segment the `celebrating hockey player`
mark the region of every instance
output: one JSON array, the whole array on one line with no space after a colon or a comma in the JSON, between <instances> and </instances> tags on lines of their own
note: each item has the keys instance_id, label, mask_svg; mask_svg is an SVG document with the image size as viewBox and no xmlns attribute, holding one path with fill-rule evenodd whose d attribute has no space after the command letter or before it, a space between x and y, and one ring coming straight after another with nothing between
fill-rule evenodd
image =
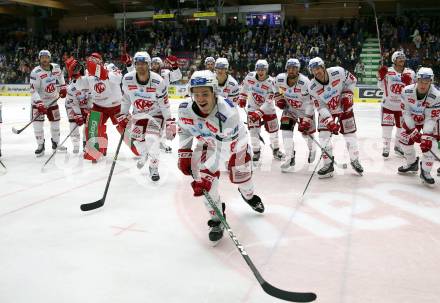
<instances>
[{"instance_id":1,"label":"celebrating hockey player","mask_svg":"<svg viewBox=\"0 0 440 303\"><path fill-rule=\"evenodd\" d=\"M228 74L229 64L228 60L225 58L218 58L215 62L215 72L218 85L217 88L216 93L221 96L227 98L235 103L237 102L239 93L239 87L238 83L232 76Z\"/></svg>"},{"instance_id":2,"label":"celebrating hockey player","mask_svg":"<svg viewBox=\"0 0 440 303\"><path fill-rule=\"evenodd\" d=\"M281 118L281 128L284 147L286 154L286 161L281 166L281 171L286 172L291 171L295 164L295 154L293 136L293 131L296 124L298 124L298 131L301 132L303 137L307 143L309 151L308 160L308 164L314 161L316 152L314 143L311 137L315 131L315 119L313 103L308 92L310 82L308 78L299 72L301 67L298 59L290 58L286 63L285 67L287 72L279 74L276 78L275 85L278 91L275 95L276 105L283 110Z\"/></svg>"},{"instance_id":3,"label":"celebrating hockey player","mask_svg":"<svg viewBox=\"0 0 440 303\"><path fill-rule=\"evenodd\" d=\"M65 98L67 93L64 77L59 65L51 62L51 53L47 50L41 50L39 53L39 59L40 65L33 69L30 76L30 89L32 106L31 107L32 115L31 119L37 117L33 123L34 133L38 146L35 152L36 156L40 157L44 155L45 147L44 129L43 127L45 115L50 122L50 126L52 146L53 150L57 149L62 152L66 151L66 147L58 147L60 136L60 118L59 107L56 101L60 98Z\"/></svg>"},{"instance_id":4,"label":"celebrating hockey player","mask_svg":"<svg viewBox=\"0 0 440 303\"><path fill-rule=\"evenodd\" d=\"M166 84L167 90L171 82L179 81L182 77L182 74L178 65L177 61L177 57L173 56L169 56L165 59L167 64L171 69L164 68L164 63L160 57L153 57L151 61L151 70L156 73L160 75L164 80L165 86ZM165 143L166 136L164 132L161 137L160 149L168 153L172 153L172 148Z\"/></svg>"},{"instance_id":5,"label":"celebrating hockey player","mask_svg":"<svg viewBox=\"0 0 440 303\"><path fill-rule=\"evenodd\" d=\"M434 158L433 153L436 147L435 143L439 138L440 97L440 92L433 86L434 75L431 68L421 67L417 73L417 83L405 87L402 93L403 115L404 121L400 139L406 160L406 165L397 168L399 173L416 173L419 167L418 158L414 147L414 143L419 143L423 154L422 156L420 177L423 182L430 185L434 184L435 182L430 173L432 169Z\"/></svg>"},{"instance_id":6,"label":"celebrating hockey player","mask_svg":"<svg viewBox=\"0 0 440 303\"><path fill-rule=\"evenodd\" d=\"M214 73L215 71L215 59L212 57L206 57L204 61L204 65L206 69Z\"/></svg>"},{"instance_id":7,"label":"celebrating hockey player","mask_svg":"<svg viewBox=\"0 0 440 303\"><path fill-rule=\"evenodd\" d=\"M71 81L68 86L67 91L67 96L65 104L70 126L70 131L74 131L71 136L73 147L73 153L79 153L80 147L80 132L79 128L85 123L90 112L91 104L90 92L85 74L85 66L72 57L70 57L65 62L69 77ZM86 141L85 129L84 127L83 136L83 149L85 149Z\"/></svg>"},{"instance_id":8,"label":"celebrating hockey player","mask_svg":"<svg viewBox=\"0 0 440 303\"><path fill-rule=\"evenodd\" d=\"M121 83L122 75L119 70L109 69L105 68L101 55L97 53L92 53L87 59L87 70L88 74L87 79L93 102L92 110L88 118L88 122L86 126L86 136L87 138L86 151L83 157L94 162L100 159L102 155L106 156L108 142L107 138L106 123L109 118L115 126L117 123L116 115L120 113L122 94L120 85ZM98 148L95 148L96 144Z\"/></svg>"},{"instance_id":9,"label":"celebrating hockey player","mask_svg":"<svg viewBox=\"0 0 440 303\"><path fill-rule=\"evenodd\" d=\"M344 137L349 154L352 168L358 173L362 175L363 169L358 159L359 155L356 132L357 131L353 109L353 93L357 80L350 72L339 66L326 68L322 58L316 57L309 61L309 68L314 77L310 82L309 91L318 112L318 126L319 136L321 144L326 151L323 155L324 165L318 172L319 178L333 177L334 167L334 159L332 151L331 135L338 135L340 132Z\"/></svg>"},{"instance_id":10,"label":"celebrating hockey player","mask_svg":"<svg viewBox=\"0 0 440 303\"><path fill-rule=\"evenodd\" d=\"M152 181L158 181L160 177L158 169L159 163L159 144L161 131L165 124L167 139L172 140L176 134L176 125L175 120L171 118L168 100L168 96L166 84L160 75L154 72L150 71L151 59L148 53L142 51L136 53L134 57L135 71L130 72L125 75L122 81L122 87L124 94L122 103L121 114L118 116L119 126L125 129L130 119L132 119L131 134L137 149L140 153L141 157L137 165L139 169L144 166L148 156L150 156L149 171L149 175ZM132 114L129 113L132 106L133 108Z\"/></svg>"},{"instance_id":11,"label":"celebrating hockey player","mask_svg":"<svg viewBox=\"0 0 440 303\"><path fill-rule=\"evenodd\" d=\"M238 101L239 106L243 108L247 105L248 127L250 131L251 143L253 151L253 161L258 163L261 154L260 147L260 129L263 124L270 135L271 147L273 151L273 158L280 161L284 158L284 154L280 151L278 134L279 126L274 103L274 95L276 91L273 78L268 75L268 70L269 66L266 60L258 60L255 65L255 71L250 73L245 77ZM248 94L252 95L248 104L247 103Z\"/></svg>"},{"instance_id":12,"label":"celebrating hockey player","mask_svg":"<svg viewBox=\"0 0 440 303\"><path fill-rule=\"evenodd\" d=\"M386 66L381 66L378 72L378 86L383 92L383 100L381 104L381 109L383 149L383 157L388 158L390 150L393 127L396 127L394 151L399 155L403 155L402 149L399 143L399 138L401 131L402 118L401 99L401 94L405 86L414 83L414 79L415 75L413 70L405 67L406 55L401 51L397 51L392 54L392 60L393 66L389 68Z\"/></svg>"},{"instance_id":13,"label":"celebrating hockey player","mask_svg":"<svg viewBox=\"0 0 440 303\"><path fill-rule=\"evenodd\" d=\"M229 100L216 94L216 82L215 75L207 70L195 72L191 77L190 86L192 97L191 101L182 103L179 107L179 139L178 168L186 175L192 175L194 180L191 184L195 196L203 196L203 191L207 191L219 209L225 213L225 204L221 202L218 190L220 171L220 165L225 159L229 159L228 164L229 177L231 182L238 185L239 191L246 202L256 211L262 213L264 210L264 206L259 197L254 194L254 186L252 180L252 171L250 150L248 144L248 135L243 123L240 119L237 107ZM212 218L207 222L210 228L209 239L215 243L223 237L223 227L219 219L207 201L204 202ZM193 153L193 138L196 138L195 148Z\"/></svg>"}]
</instances>

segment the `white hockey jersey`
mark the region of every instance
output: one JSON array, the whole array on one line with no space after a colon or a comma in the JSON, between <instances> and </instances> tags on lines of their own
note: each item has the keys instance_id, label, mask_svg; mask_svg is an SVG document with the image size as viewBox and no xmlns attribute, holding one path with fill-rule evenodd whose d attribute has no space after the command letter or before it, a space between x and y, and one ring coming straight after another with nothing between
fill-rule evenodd
<instances>
[{"instance_id":1,"label":"white hockey jersey","mask_svg":"<svg viewBox=\"0 0 440 303\"><path fill-rule=\"evenodd\" d=\"M413 129L417 126L423 126L423 132L425 133L432 134L440 115L440 91L435 88L433 84L423 99L417 99L416 84L413 84L405 87L401 95L402 99L403 114L404 122L409 129Z\"/></svg>"},{"instance_id":2,"label":"white hockey jersey","mask_svg":"<svg viewBox=\"0 0 440 303\"><path fill-rule=\"evenodd\" d=\"M116 70L109 70L108 73L108 79L102 80L94 76L86 76L91 94L92 99L94 104L98 106L108 108L117 106L121 104L122 96L121 86L122 75L120 71Z\"/></svg>"},{"instance_id":3,"label":"white hockey jersey","mask_svg":"<svg viewBox=\"0 0 440 303\"><path fill-rule=\"evenodd\" d=\"M235 102L237 97L238 97L240 90L238 83L231 75L228 75L226 80L223 84L223 85L218 84L218 85L215 91L217 95L224 96L222 97L227 98Z\"/></svg>"},{"instance_id":4,"label":"white hockey jersey","mask_svg":"<svg viewBox=\"0 0 440 303\"><path fill-rule=\"evenodd\" d=\"M273 98L276 91L273 77L269 77L262 81L257 80L256 76L257 76L256 72L251 72L244 78L243 85L240 93L249 96L250 93L251 98L248 98L248 102L247 107L249 111L261 110L262 112L266 114L274 111L274 107Z\"/></svg>"},{"instance_id":5,"label":"white hockey jersey","mask_svg":"<svg viewBox=\"0 0 440 303\"><path fill-rule=\"evenodd\" d=\"M310 84L310 80L305 76L303 74L299 74L297 82L294 86L289 86L287 82L287 73L280 73L276 78L275 85L278 93L284 96L287 104L286 110L291 113L296 117L313 116L314 112L313 102L310 97L308 90Z\"/></svg>"},{"instance_id":6,"label":"white hockey jersey","mask_svg":"<svg viewBox=\"0 0 440 303\"><path fill-rule=\"evenodd\" d=\"M166 120L172 117L171 115L169 106L167 88L164 81L161 76L156 73L150 71L148 80L146 84L142 84L137 81L136 72L135 70L124 75L122 82L123 97L121 109L121 113L128 114L132 105L133 107L132 115L134 119L147 119L153 116L162 116Z\"/></svg>"},{"instance_id":7,"label":"white hockey jersey","mask_svg":"<svg viewBox=\"0 0 440 303\"><path fill-rule=\"evenodd\" d=\"M35 67L32 71L30 75L30 86L31 100L34 105L39 101L43 101L43 102L46 107L59 97L59 90L63 87L65 87L65 82L63 74L58 64L50 63L50 70L45 70L40 66Z\"/></svg>"},{"instance_id":8,"label":"white hockey jersey","mask_svg":"<svg viewBox=\"0 0 440 303\"><path fill-rule=\"evenodd\" d=\"M160 70L162 78L164 79L166 87L167 85L167 88L170 84L171 83L179 80L182 79L182 74L179 68L175 69L177 70L162 69Z\"/></svg>"},{"instance_id":9,"label":"white hockey jersey","mask_svg":"<svg viewBox=\"0 0 440 303\"><path fill-rule=\"evenodd\" d=\"M219 169L220 163L229 160L230 154L247 148L248 142L248 132L240 118L238 109L232 101L221 96L217 96L217 104L211 113L206 117L197 114L195 109L198 106L191 100L187 102L182 102L179 107L178 112L179 140L179 149L185 149L192 148L193 138L197 139L199 143L208 142L210 146L208 150L207 161L204 165L213 172Z\"/></svg>"},{"instance_id":10,"label":"white hockey jersey","mask_svg":"<svg viewBox=\"0 0 440 303\"><path fill-rule=\"evenodd\" d=\"M91 108L92 103L91 94L88 86L87 79L83 76L76 80L72 80L69 84L67 89L67 93L65 105L68 110L71 109L73 110L75 114L80 115L81 113L81 109L87 109Z\"/></svg>"},{"instance_id":11,"label":"white hockey jersey","mask_svg":"<svg viewBox=\"0 0 440 303\"><path fill-rule=\"evenodd\" d=\"M415 83L415 74L413 70L405 67L403 73L399 73L393 68L395 67L390 67L385 77L382 81L378 81L378 86L383 92L383 97L382 106L390 110L397 111L401 111L401 94L405 86L405 85L401 80L401 74L409 74L411 77L413 83Z\"/></svg>"},{"instance_id":12,"label":"white hockey jersey","mask_svg":"<svg viewBox=\"0 0 440 303\"><path fill-rule=\"evenodd\" d=\"M353 92L357 83L357 79L348 71L341 67L338 66L334 67L326 68L329 78L326 84L321 83L314 78L310 81L309 92L320 115L320 120L330 117L334 114L339 114L343 112L342 105L340 101L340 97L343 92Z\"/></svg>"}]
</instances>

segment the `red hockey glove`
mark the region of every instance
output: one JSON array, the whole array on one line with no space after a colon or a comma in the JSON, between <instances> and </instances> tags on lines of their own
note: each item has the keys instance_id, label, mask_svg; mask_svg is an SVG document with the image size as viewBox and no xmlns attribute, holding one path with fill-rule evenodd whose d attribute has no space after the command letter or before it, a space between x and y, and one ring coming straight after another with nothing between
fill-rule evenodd
<instances>
[{"instance_id":1,"label":"red hockey glove","mask_svg":"<svg viewBox=\"0 0 440 303\"><path fill-rule=\"evenodd\" d=\"M171 118L166 121L166 139L168 140L172 140L174 139L176 135L177 129L176 123L174 117L172 120Z\"/></svg>"},{"instance_id":2,"label":"red hockey glove","mask_svg":"<svg viewBox=\"0 0 440 303\"><path fill-rule=\"evenodd\" d=\"M401 75L401 80L406 86L412 84L412 79L410 75L411 74L405 73Z\"/></svg>"},{"instance_id":3,"label":"red hockey glove","mask_svg":"<svg viewBox=\"0 0 440 303\"><path fill-rule=\"evenodd\" d=\"M310 128L311 127L312 119L311 119L307 117L303 117L300 122L298 127L298 131L302 132L303 133L307 133L307 132Z\"/></svg>"},{"instance_id":4,"label":"red hockey glove","mask_svg":"<svg viewBox=\"0 0 440 303\"><path fill-rule=\"evenodd\" d=\"M47 109L42 101L38 101L36 104L36 107L39 113L42 114L47 114Z\"/></svg>"},{"instance_id":5,"label":"red hockey glove","mask_svg":"<svg viewBox=\"0 0 440 303\"><path fill-rule=\"evenodd\" d=\"M212 180L204 177L199 181L193 181L191 184L192 187L194 192L194 196L202 196L203 194L203 190L206 190L208 193L211 188L212 184Z\"/></svg>"},{"instance_id":6,"label":"red hockey glove","mask_svg":"<svg viewBox=\"0 0 440 303\"><path fill-rule=\"evenodd\" d=\"M409 139L411 139L415 142L417 143L421 143L422 136L416 128L412 128L414 129L409 129L405 130L406 134L408 134Z\"/></svg>"},{"instance_id":7,"label":"red hockey glove","mask_svg":"<svg viewBox=\"0 0 440 303\"><path fill-rule=\"evenodd\" d=\"M281 109L284 110L286 108L287 104L286 100L283 98L279 98L281 99L276 100L276 106Z\"/></svg>"},{"instance_id":8,"label":"red hockey glove","mask_svg":"<svg viewBox=\"0 0 440 303\"><path fill-rule=\"evenodd\" d=\"M381 80L382 81L385 77L388 71L388 67L386 66L381 66L379 70L378 71L378 76L379 80Z\"/></svg>"},{"instance_id":9,"label":"red hockey glove","mask_svg":"<svg viewBox=\"0 0 440 303\"><path fill-rule=\"evenodd\" d=\"M238 98L238 103L237 101L238 105L242 108L245 108L247 103L247 95L243 94L240 94Z\"/></svg>"},{"instance_id":10,"label":"red hockey glove","mask_svg":"<svg viewBox=\"0 0 440 303\"><path fill-rule=\"evenodd\" d=\"M126 128L128 123L130 120L130 116L126 114L119 114L117 117L118 126L123 129L125 129Z\"/></svg>"},{"instance_id":11,"label":"red hockey glove","mask_svg":"<svg viewBox=\"0 0 440 303\"><path fill-rule=\"evenodd\" d=\"M78 126L80 126L84 124L84 119L82 115L75 115L74 118L75 121Z\"/></svg>"},{"instance_id":12,"label":"red hockey glove","mask_svg":"<svg viewBox=\"0 0 440 303\"><path fill-rule=\"evenodd\" d=\"M120 60L123 63L127 66L131 66L132 64L132 59L130 55L126 53L125 53L121 55Z\"/></svg>"},{"instance_id":13,"label":"red hockey glove","mask_svg":"<svg viewBox=\"0 0 440 303\"><path fill-rule=\"evenodd\" d=\"M262 120L264 114L259 110L251 112L248 112L248 116L250 120L251 121L255 123L256 122L261 121L261 118Z\"/></svg>"},{"instance_id":14,"label":"red hockey glove","mask_svg":"<svg viewBox=\"0 0 440 303\"><path fill-rule=\"evenodd\" d=\"M338 123L337 125L330 116L324 123L329 131L333 133L334 135L338 135L340 127Z\"/></svg>"},{"instance_id":15,"label":"red hockey glove","mask_svg":"<svg viewBox=\"0 0 440 303\"><path fill-rule=\"evenodd\" d=\"M94 76L100 79L100 80L104 80L108 79L108 72L104 67L102 64L98 64L93 60L87 60L87 70L90 76Z\"/></svg>"},{"instance_id":16,"label":"red hockey glove","mask_svg":"<svg viewBox=\"0 0 440 303\"><path fill-rule=\"evenodd\" d=\"M342 108L344 112L348 112L348 111L352 110L353 104L353 93L351 92L343 92L341 96L342 97L341 100Z\"/></svg>"},{"instance_id":17,"label":"red hockey glove","mask_svg":"<svg viewBox=\"0 0 440 303\"><path fill-rule=\"evenodd\" d=\"M178 64L177 62L178 58L176 56L170 55L172 56L169 56L165 59L169 65L174 70L178 68Z\"/></svg>"},{"instance_id":18,"label":"red hockey glove","mask_svg":"<svg viewBox=\"0 0 440 303\"><path fill-rule=\"evenodd\" d=\"M429 152L432 148L432 146L433 144L431 139L433 137L424 135L423 135L421 139L420 147L422 152L424 153ZM430 138L428 137L432 137Z\"/></svg>"},{"instance_id":19,"label":"red hockey glove","mask_svg":"<svg viewBox=\"0 0 440 303\"><path fill-rule=\"evenodd\" d=\"M67 90L66 87L62 87L59 92L59 97L61 98L65 98L67 94Z\"/></svg>"}]
</instances>

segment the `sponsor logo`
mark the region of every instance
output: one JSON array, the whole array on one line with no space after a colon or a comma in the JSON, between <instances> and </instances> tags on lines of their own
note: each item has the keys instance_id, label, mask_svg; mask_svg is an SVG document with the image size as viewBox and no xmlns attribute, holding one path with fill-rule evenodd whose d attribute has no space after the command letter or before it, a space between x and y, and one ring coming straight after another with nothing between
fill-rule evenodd
<instances>
[{"instance_id":1,"label":"sponsor logo","mask_svg":"<svg viewBox=\"0 0 440 303\"><path fill-rule=\"evenodd\" d=\"M159 80L153 79L152 78L152 82L156 84L159 84L161 82Z\"/></svg>"},{"instance_id":2,"label":"sponsor logo","mask_svg":"<svg viewBox=\"0 0 440 303\"><path fill-rule=\"evenodd\" d=\"M339 74L339 71L335 71L331 73L331 76L335 76Z\"/></svg>"},{"instance_id":3,"label":"sponsor logo","mask_svg":"<svg viewBox=\"0 0 440 303\"><path fill-rule=\"evenodd\" d=\"M40 79L43 79L47 77L47 74L42 74L41 76L40 74Z\"/></svg>"},{"instance_id":4,"label":"sponsor logo","mask_svg":"<svg viewBox=\"0 0 440 303\"><path fill-rule=\"evenodd\" d=\"M334 87L339 84L341 80L339 79L337 79L335 80L330 84Z\"/></svg>"},{"instance_id":5,"label":"sponsor logo","mask_svg":"<svg viewBox=\"0 0 440 303\"><path fill-rule=\"evenodd\" d=\"M263 84L262 86L261 84L261 88L265 90L269 89L269 87Z\"/></svg>"},{"instance_id":6,"label":"sponsor logo","mask_svg":"<svg viewBox=\"0 0 440 303\"><path fill-rule=\"evenodd\" d=\"M320 95L324 92L324 88L322 88L318 90L317 93L319 95Z\"/></svg>"},{"instance_id":7,"label":"sponsor logo","mask_svg":"<svg viewBox=\"0 0 440 303\"><path fill-rule=\"evenodd\" d=\"M205 122L207 123L205 123L207 127L211 132L216 133L217 133L218 129L211 124L207 121Z\"/></svg>"},{"instance_id":8,"label":"sponsor logo","mask_svg":"<svg viewBox=\"0 0 440 303\"><path fill-rule=\"evenodd\" d=\"M294 93L300 93L301 91L301 89L300 88L296 88L295 86L294 91Z\"/></svg>"},{"instance_id":9,"label":"sponsor logo","mask_svg":"<svg viewBox=\"0 0 440 303\"><path fill-rule=\"evenodd\" d=\"M148 88L147 87L146 92L156 92L156 88Z\"/></svg>"},{"instance_id":10,"label":"sponsor logo","mask_svg":"<svg viewBox=\"0 0 440 303\"><path fill-rule=\"evenodd\" d=\"M126 75L125 80L133 80L133 77L131 76L127 76Z\"/></svg>"},{"instance_id":11,"label":"sponsor logo","mask_svg":"<svg viewBox=\"0 0 440 303\"><path fill-rule=\"evenodd\" d=\"M189 118L185 118L183 117L179 119L185 124L190 125L194 125L194 120Z\"/></svg>"},{"instance_id":12,"label":"sponsor logo","mask_svg":"<svg viewBox=\"0 0 440 303\"><path fill-rule=\"evenodd\" d=\"M249 84L253 84L251 85L255 84L255 81L251 80L247 80Z\"/></svg>"},{"instance_id":13,"label":"sponsor logo","mask_svg":"<svg viewBox=\"0 0 440 303\"><path fill-rule=\"evenodd\" d=\"M152 107L154 103L150 100L140 99L138 99L134 101L133 106L140 110L141 111L147 110L151 108Z\"/></svg>"},{"instance_id":14,"label":"sponsor logo","mask_svg":"<svg viewBox=\"0 0 440 303\"><path fill-rule=\"evenodd\" d=\"M218 112L214 115L219 119L221 120L219 121L225 122L227 118L226 117L226 116L219 112Z\"/></svg>"},{"instance_id":15,"label":"sponsor logo","mask_svg":"<svg viewBox=\"0 0 440 303\"><path fill-rule=\"evenodd\" d=\"M380 98L378 99L382 98L383 94L383 91L377 88L361 88L360 86L359 91L359 98L373 98L375 99Z\"/></svg>"},{"instance_id":16,"label":"sponsor logo","mask_svg":"<svg viewBox=\"0 0 440 303\"><path fill-rule=\"evenodd\" d=\"M128 89L131 90L136 90L137 89L137 85L128 85Z\"/></svg>"},{"instance_id":17,"label":"sponsor logo","mask_svg":"<svg viewBox=\"0 0 440 303\"><path fill-rule=\"evenodd\" d=\"M187 108L188 104L188 102L182 102L179 106L179 108Z\"/></svg>"}]
</instances>

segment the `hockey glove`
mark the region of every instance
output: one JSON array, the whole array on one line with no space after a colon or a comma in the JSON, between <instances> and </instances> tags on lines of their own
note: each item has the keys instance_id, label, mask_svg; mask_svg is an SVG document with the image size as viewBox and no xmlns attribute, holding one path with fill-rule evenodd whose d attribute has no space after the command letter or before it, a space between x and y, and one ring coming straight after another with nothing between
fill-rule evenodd
<instances>
[{"instance_id":1,"label":"hockey glove","mask_svg":"<svg viewBox=\"0 0 440 303\"><path fill-rule=\"evenodd\" d=\"M191 163L192 153L193 153L192 149L179 149L178 152L178 167L181 172L185 175L191 175Z\"/></svg>"},{"instance_id":2,"label":"hockey glove","mask_svg":"<svg viewBox=\"0 0 440 303\"><path fill-rule=\"evenodd\" d=\"M298 131L299 131L306 134L309 129L310 129L312 121L313 120L307 117L305 117L301 119L298 127Z\"/></svg>"},{"instance_id":3,"label":"hockey glove","mask_svg":"<svg viewBox=\"0 0 440 303\"><path fill-rule=\"evenodd\" d=\"M36 104L36 107L39 113L42 114L47 114L47 109L42 101L38 101Z\"/></svg>"},{"instance_id":4,"label":"hockey glove","mask_svg":"<svg viewBox=\"0 0 440 303\"><path fill-rule=\"evenodd\" d=\"M412 128L414 129L409 129L405 130L406 134L407 134L409 139L417 143L421 143L422 136L416 128Z\"/></svg>"},{"instance_id":5,"label":"hockey glove","mask_svg":"<svg viewBox=\"0 0 440 303\"><path fill-rule=\"evenodd\" d=\"M378 78L381 82L384 79L388 71L388 70L387 66L381 66L379 70L378 71Z\"/></svg>"},{"instance_id":6,"label":"hockey glove","mask_svg":"<svg viewBox=\"0 0 440 303\"><path fill-rule=\"evenodd\" d=\"M422 135L420 146L422 153L424 153L429 152L432 148L433 143L432 142L433 137L431 136L426 135Z\"/></svg>"},{"instance_id":7,"label":"hockey glove","mask_svg":"<svg viewBox=\"0 0 440 303\"><path fill-rule=\"evenodd\" d=\"M168 140L172 140L174 139L176 135L177 129L176 123L174 118L171 118L166 121L166 139Z\"/></svg>"},{"instance_id":8,"label":"hockey glove","mask_svg":"<svg viewBox=\"0 0 440 303\"><path fill-rule=\"evenodd\" d=\"M411 74L405 73L401 75L401 80L406 86L411 84L412 83L412 79L410 75Z\"/></svg>"}]
</instances>

